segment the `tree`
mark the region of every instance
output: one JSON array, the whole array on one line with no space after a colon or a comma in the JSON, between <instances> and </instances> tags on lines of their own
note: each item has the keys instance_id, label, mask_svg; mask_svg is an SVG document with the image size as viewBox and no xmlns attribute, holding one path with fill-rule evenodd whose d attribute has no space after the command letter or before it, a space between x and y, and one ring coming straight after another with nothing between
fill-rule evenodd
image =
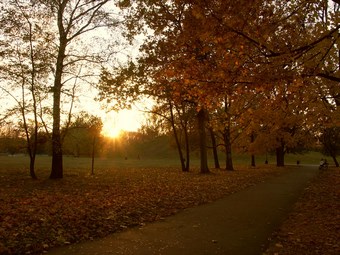
<instances>
[{"instance_id":1,"label":"tree","mask_svg":"<svg viewBox=\"0 0 340 255\"><path fill-rule=\"evenodd\" d=\"M1 29L3 50L1 56L3 61L0 70L1 74L6 77L5 81L1 87L6 93L15 103L14 108L8 110L8 115L15 114L17 108L21 121L21 126L25 134L28 154L30 158L30 175L33 179L37 179L35 172L35 162L38 146L40 124L38 119L42 120L42 116L40 113L42 109L42 102L46 97L46 90L43 89L42 84L47 81L49 61L48 54L50 37L43 34L41 27L36 24L38 19L48 21L48 16L38 12L34 3L22 3L19 1L15 0L7 3L7 8L1 8Z\"/></svg>"},{"instance_id":2,"label":"tree","mask_svg":"<svg viewBox=\"0 0 340 255\"><path fill-rule=\"evenodd\" d=\"M81 112L73 116L73 120L71 122L68 127L64 127L62 130L62 135L64 138L63 145L64 152L77 157L82 156L91 157L95 148L93 145L94 142L99 144L99 140L102 127L102 122L100 118L87 112L81 111Z\"/></svg>"},{"instance_id":3,"label":"tree","mask_svg":"<svg viewBox=\"0 0 340 255\"><path fill-rule=\"evenodd\" d=\"M209 130L211 141L212 148L214 161L214 165L216 169L220 169L219 159L218 154L218 147L216 137L216 135L213 129L213 128L210 127Z\"/></svg>"},{"instance_id":4,"label":"tree","mask_svg":"<svg viewBox=\"0 0 340 255\"><path fill-rule=\"evenodd\" d=\"M45 2L46 6L50 7L56 20L58 29L59 40L57 48L57 55L55 67L55 75L53 89L53 119L52 142L52 166L50 178L54 179L63 177L62 152L61 134L60 129L61 95L62 89L67 79L67 74L76 63L87 61L95 62L100 60L96 59L96 55L85 55L76 51L72 53L71 43L76 41L86 34L101 27L111 25L115 25L118 23L111 19L108 13L104 11L104 7L110 0L94 1L78 1L68 0L58 1L54 0Z\"/></svg>"},{"instance_id":5,"label":"tree","mask_svg":"<svg viewBox=\"0 0 340 255\"><path fill-rule=\"evenodd\" d=\"M175 104L184 100L193 103L197 110L200 126L200 135L205 135L204 112L208 111L213 112L224 107L224 121L222 127L227 158L226 166L232 170L231 145L234 137L245 136L249 147L250 135L254 138L251 147L256 148L257 141L264 140L263 136L268 136L267 149L277 150L277 165L284 165L284 153L297 146L308 136L308 124L303 120L310 108L305 96L302 101L293 92L308 91L305 80L312 79L309 83L318 86L313 78L324 76L331 71L329 79L334 78L335 70L330 63L334 60L335 46L339 45L338 28L336 9L331 13L325 11L328 1L289 1L289 3L280 1L243 1L236 3L232 1L206 1L201 0L187 1L136 1L121 1L124 7L131 7L127 20L129 39L142 31L146 31L146 39L141 47L142 55L136 62L137 69L142 65L143 73L147 75L147 88L160 94L171 87ZM249 116L248 108L242 112L242 107L249 104L252 97L258 92L262 94L252 108L254 113L252 123L247 123L242 115ZM326 26L320 20L320 15L324 15L329 22ZM202 156L201 160L205 162L204 148L201 148ZM201 137L201 145L205 147L205 139ZM202 172L207 167L202 161ZM263 133L264 130L271 131L270 135ZM268 104L269 109L262 108ZM300 117L297 112L302 113ZM293 109L298 106L298 110Z\"/></svg>"},{"instance_id":6,"label":"tree","mask_svg":"<svg viewBox=\"0 0 340 255\"><path fill-rule=\"evenodd\" d=\"M181 105L177 104L174 104L173 100L169 95L164 105L155 106L152 112L153 114L157 114L163 118L168 122L171 127L175 141L178 153L181 166L183 172L188 172L190 167L190 148L189 143L188 116L186 103L183 101ZM184 144L185 154L183 151L182 137L184 137ZM165 112L159 110L163 108Z\"/></svg>"},{"instance_id":7,"label":"tree","mask_svg":"<svg viewBox=\"0 0 340 255\"><path fill-rule=\"evenodd\" d=\"M119 26L119 21L113 17L114 6L108 4L114 1L104 0L99 1L91 0L41 0L24 3L16 0L8 0L3 3L1 11L11 18L12 24L4 18L1 23L6 24L3 28L4 33L10 34L11 30L16 26L18 28L23 24L26 29L20 29L21 33L12 33L17 42L21 40L25 43L30 42L29 54L21 54L21 62L25 68L25 82L30 81L30 89L35 98L33 98L33 108L37 110L40 119L45 110L44 106L37 108L39 102L36 92L41 88L52 93L52 150L52 165L50 178L63 178L62 153L62 143L61 126L63 119L62 113L69 97L71 97L70 110L74 101L77 84L93 84L99 71L97 67L110 59L113 53L112 46L116 43L116 39L109 42L111 29ZM101 42L107 42L103 47L90 47L89 42L98 42L97 38L101 37ZM47 75L44 83L38 83L41 79L39 70L44 70ZM0 42L6 46L10 53L14 51L13 43ZM48 123L40 120L45 129L49 130ZM12 74L19 76L20 71L16 70ZM1 40L8 38L2 34ZM30 62L31 72L27 66ZM2 56L6 51L1 51ZM37 121L38 114L34 117ZM4 80L10 80L6 76ZM31 78L27 79L29 73ZM94 34L95 30L99 34ZM8 59L4 64L8 64ZM21 45L18 43L14 46Z\"/></svg>"},{"instance_id":8,"label":"tree","mask_svg":"<svg viewBox=\"0 0 340 255\"><path fill-rule=\"evenodd\" d=\"M340 151L339 140L340 142L340 132L339 127L334 127L332 128L328 128L324 129L320 139L323 146L323 148L322 152L326 155L331 156L337 168L338 166L339 168L339 162L338 162L336 157L339 155Z\"/></svg>"}]
</instances>

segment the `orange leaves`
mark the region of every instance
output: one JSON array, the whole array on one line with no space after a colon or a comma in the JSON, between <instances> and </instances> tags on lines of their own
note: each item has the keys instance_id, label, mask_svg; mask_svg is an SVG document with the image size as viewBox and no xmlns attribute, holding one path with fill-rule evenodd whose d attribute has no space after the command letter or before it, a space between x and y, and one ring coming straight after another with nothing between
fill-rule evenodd
<instances>
[{"instance_id":1,"label":"orange leaves","mask_svg":"<svg viewBox=\"0 0 340 255\"><path fill-rule=\"evenodd\" d=\"M94 177L88 177L81 175L68 176L65 180L58 182L25 180L17 189L17 176L6 179L6 184L1 178L0 189L0 254L11 254L40 253L52 247L100 237L134 226L142 225L146 223L166 217L188 207L212 201L226 194L232 193L253 184L274 173L272 170L255 171L251 170L243 170L232 173L216 171L214 175L200 175L195 172L183 174L177 169L170 168L154 169L129 168L131 169L104 170Z\"/></svg>"},{"instance_id":2,"label":"orange leaves","mask_svg":"<svg viewBox=\"0 0 340 255\"><path fill-rule=\"evenodd\" d=\"M194 5L191 10L193 16L197 19L201 19L205 18L204 12L203 14L201 7L200 9L197 5Z\"/></svg>"}]
</instances>

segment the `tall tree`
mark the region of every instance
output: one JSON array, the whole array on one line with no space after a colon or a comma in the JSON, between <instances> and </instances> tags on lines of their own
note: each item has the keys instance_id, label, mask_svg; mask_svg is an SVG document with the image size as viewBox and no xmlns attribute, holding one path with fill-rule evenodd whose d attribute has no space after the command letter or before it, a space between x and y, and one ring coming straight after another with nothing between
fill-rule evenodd
<instances>
[{"instance_id":1,"label":"tall tree","mask_svg":"<svg viewBox=\"0 0 340 255\"><path fill-rule=\"evenodd\" d=\"M120 23L114 14L115 10L114 1L106 0L43 0L24 2L16 0L5 0L0 7L3 13L13 14L13 26L3 26L5 34L10 32L15 25L23 24L30 28L32 33L18 34L17 38L21 37L24 42L34 39L31 45L31 54L22 55L22 64L31 63L31 69L36 71L42 69L48 72L47 79L44 85L45 90L51 92L53 101L52 108L52 164L50 178L63 178L61 122L63 121L62 112L68 97L75 98L75 89L79 83L90 84L95 82L94 77L98 75L100 68L96 70L95 66L100 67L102 63L110 59L113 53L112 46L116 44L116 40L110 40L111 29L118 27ZM38 90L38 75L32 70L31 82L31 92ZM44 40L46 44L45 51L38 47ZM48 61L44 62L37 58L40 53ZM101 47L91 47L89 43L98 43ZM44 107L39 107L39 116L44 112ZM14 44L8 44L9 49L14 50ZM48 131L48 126L46 122L41 123ZM8 38L2 35L0 40ZM103 46L103 42L108 43Z\"/></svg>"},{"instance_id":2,"label":"tall tree","mask_svg":"<svg viewBox=\"0 0 340 255\"><path fill-rule=\"evenodd\" d=\"M47 57L51 48L49 44L51 36L43 34L41 27L37 24L39 19L48 23L49 17L45 14L39 12L37 6L32 2L22 2L15 0L6 2L8 8L1 8L1 29L3 50L1 55L2 61L0 68L1 74L6 77L1 86L2 90L13 99L16 104L15 108L19 110L19 118L26 138L27 150L30 160L29 168L31 177L36 180L35 167L35 161L38 144L38 134L40 127L42 104L43 99L47 97L47 91L43 88L42 84L46 82L49 73L48 67L52 61ZM7 112L11 112L10 108Z\"/></svg>"},{"instance_id":3,"label":"tall tree","mask_svg":"<svg viewBox=\"0 0 340 255\"><path fill-rule=\"evenodd\" d=\"M52 90L53 94L53 118L52 141L52 166L50 178L55 179L63 177L63 168L61 131L60 127L61 123L61 97L62 89L65 84L72 76L69 75L72 71L73 66L82 62L98 62L102 60L98 57L98 53L87 54L77 50L75 43L79 43L79 40L84 39L84 36L102 27L113 26L117 26L117 21L114 20L105 9L105 6L110 0L93 1L77 0L53 0L51 1L43 1L46 6L50 8L57 25L59 40L57 47L57 53L55 67L54 82Z\"/></svg>"}]
</instances>

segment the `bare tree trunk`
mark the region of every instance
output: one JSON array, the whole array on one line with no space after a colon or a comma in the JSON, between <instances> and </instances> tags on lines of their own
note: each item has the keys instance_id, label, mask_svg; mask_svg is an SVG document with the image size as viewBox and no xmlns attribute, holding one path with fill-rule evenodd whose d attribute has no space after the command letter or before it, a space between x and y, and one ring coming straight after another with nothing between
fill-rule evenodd
<instances>
[{"instance_id":1,"label":"bare tree trunk","mask_svg":"<svg viewBox=\"0 0 340 255\"><path fill-rule=\"evenodd\" d=\"M96 138L95 134L93 137L92 148L92 155L91 170L91 174L94 175L94 169L95 153Z\"/></svg>"},{"instance_id":2,"label":"bare tree trunk","mask_svg":"<svg viewBox=\"0 0 340 255\"><path fill-rule=\"evenodd\" d=\"M230 128L231 124L230 123L231 120L230 119L229 108L231 103L227 96L225 98L225 107L224 111L225 111L227 117L226 126L224 130L224 134L223 135L224 139L224 143L226 156L226 170L231 171L235 170L234 169L233 167L232 156L231 139Z\"/></svg>"},{"instance_id":3,"label":"bare tree trunk","mask_svg":"<svg viewBox=\"0 0 340 255\"><path fill-rule=\"evenodd\" d=\"M279 167L283 167L284 165L284 147L282 144L280 147L276 148L276 156L277 166Z\"/></svg>"},{"instance_id":4,"label":"bare tree trunk","mask_svg":"<svg viewBox=\"0 0 340 255\"><path fill-rule=\"evenodd\" d=\"M337 160L335 155L331 155L332 158L334 162L336 167L339 167L339 162Z\"/></svg>"},{"instance_id":5,"label":"bare tree trunk","mask_svg":"<svg viewBox=\"0 0 340 255\"><path fill-rule=\"evenodd\" d=\"M255 160L255 156L252 152L251 159L251 166L254 167L256 166ZM250 139L251 137L251 143L254 143L255 138L253 133L252 132Z\"/></svg>"},{"instance_id":6,"label":"bare tree trunk","mask_svg":"<svg viewBox=\"0 0 340 255\"><path fill-rule=\"evenodd\" d=\"M29 155L30 160L29 167L30 175L33 179L37 179L35 171L35 162L38 143L38 120L37 111L36 88L35 79L36 75L35 60L34 54L33 39L32 25L29 19L26 19L29 26L29 33L30 55L31 72L30 79L31 79L30 88L31 93L33 102L33 113L34 119L33 134L30 134L29 129L26 118L25 108L24 81L22 87L22 113L24 128L26 136L27 144L27 151Z\"/></svg>"},{"instance_id":7,"label":"bare tree trunk","mask_svg":"<svg viewBox=\"0 0 340 255\"><path fill-rule=\"evenodd\" d=\"M59 41L60 42L57 60L55 78L53 90L53 119L52 142L52 167L50 177L52 179L56 179L63 178L63 160L62 147L60 125L60 114L61 116L60 107L61 96L62 80L62 76L63 72L65 55L67 44L67 34L63 25L63 15L65 6L67 2L66 1L59 6L58 13L58 17Z\"/></svg>"},{"instance_id":8,"label":"bare tree trunk","mask_svg":"<svg viewBox=\"0 0 340 255\"><path fill-rule=\"evenodd\" d=\"M63 162L62 145L61 141L60 120L60 107L61 85L61 67L59 67L56 74L56 80L54 88L53 101L54 99L53 108L53 120L52 143L52 168L50 176L51 179L54 179L63 178Z\"/></svg>"},{"instance_id":9,"label":"bare tree trunk","mask_svg":"<svg viewBox=\"0 0 340 255\"><path fill-rule=\"evenodd\" d=\"M255 156L253 153L251 156L251 166L254 167L256 166L255 160Z\"/></svg>"},{"instance_id":10,"label":"bare tree trunk","mask_svg":"<svg viewBox=\"0 0 340 255\"><path fill-rule=\"evenodd\" d=\"M57 121L55 116L54 118L53 125L52 140L52 168L50 176L51 179L54 179L63 178L63 161L62 148L60 130L60 126L58 120ZM57 113L54 113L54 117Z\"/></svg>"},{"instance_id":11,"label":"bare tree trunk","mask_svg":"<svg viewBox=\"0 0 340 255\"><path fill-rule=\"evenodd\" d=\"M198 113L197 117L198 119L198 124L200 151L200 162L201 160L200 168L200 172L205 174L206 173L210 173L210 171L208 167L207 154L207 147L205 126L206 122L206 111L205 109L201 109Z\"/></svg>"},{"instance_id":12,"label":"bare tree trunk","mask_svg":"<svg viewBox=\"0 0 340 255\"><path fill-rule=\"evenodd\" d=\"M214 160L214 164L216 169L220 169L220 167L218 155L216 139L215 134L212 128L210 128L209 131L210 131L212 146Z\"/></svg>"},{"instance_id":13,"label":"bare tree trunk","mask_svg":"<svg viewBox=\"0 0 340 255\"><path fill-rule=\"evenodd\" d=\"M234 170L232 158L231 140L230 137L230 129L228 126L225 130L224 139L226 154L226 170L231 171L233 171Z\"/></svg>"},{"instance_id":14,"label":"bare tree trunk","mask_svg":"<svg viewBox=\"0 0 340 255\"><path fill-rule=\"evenodd\" d=\"M190 169L186 168L185 161L182 150L178 135L178 134L175 123L173 110L173 106L171 101L169 101L170 112L171 118L171 124L173 131L177 148L177 152L178 150L181 166L181 168L183 172L190 171L188 170Z\"/></svg>"},{"instance_id":15,"label":"bare tree trunk","mask_svg":"<svg viewBox=\"0 0 340 255\"><path fill-rule=\"evenodd\" d=\"M33 179L37 179L37 177L35 171L35 162L36 156L34 153L31 157L30 155L30 175L32 178Z\"/></svg>"},{"instance_id":16,"label":"bare tree trunk","mask_svg":"<svg viewBox=\"0 0 340 255\"><path fill-rule=\"evenodd\" d=\"M187 125L184 125L184 131L185 141L186 157L185 171L188 172L190 168L190 152L189 137L188 132Z\"/></svg>"}]
</instances>

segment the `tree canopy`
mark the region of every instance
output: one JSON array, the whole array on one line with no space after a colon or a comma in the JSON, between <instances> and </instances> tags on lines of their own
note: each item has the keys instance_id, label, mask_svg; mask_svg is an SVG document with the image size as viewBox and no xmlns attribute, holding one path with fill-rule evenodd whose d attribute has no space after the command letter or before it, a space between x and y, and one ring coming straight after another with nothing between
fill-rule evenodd
<instances>
[{"instance_id":1,"label":"tree canopy","mask_svg":"<svg viewBox=\"0 0 340 255\"><path fill-rule=\"evenodd\" d=\"M118 97L125 87L129 91L137 91L158 99L170 98L176 104L185 101L195 106L198 112L202 110L212 112L222 108L220 120L225 119L222 123L213 122L216 130L222 128L227 150L231 150L230 145L235 137L240 137L240 133L254 136L254 146L266 135L271 142L266 143L269 151L275 149L282 159L277 165L283 165L283 154L307 143L317 130L310 128L319 120L312 116L332 115L332 125L336 125L338 114L335 104L338 98L337 85L339 78L339 5L334 1L310 1L300 0L284 2L275 0L239 1L194 0L160 1L120 1L120 7L128 10L125 17L128 39L143 35L145 39L140 49L141 53L139 58L126 67L110 76L112 72L105 70L101 84L101 88L106 97Z\"/></svg>"}]
</instances>

